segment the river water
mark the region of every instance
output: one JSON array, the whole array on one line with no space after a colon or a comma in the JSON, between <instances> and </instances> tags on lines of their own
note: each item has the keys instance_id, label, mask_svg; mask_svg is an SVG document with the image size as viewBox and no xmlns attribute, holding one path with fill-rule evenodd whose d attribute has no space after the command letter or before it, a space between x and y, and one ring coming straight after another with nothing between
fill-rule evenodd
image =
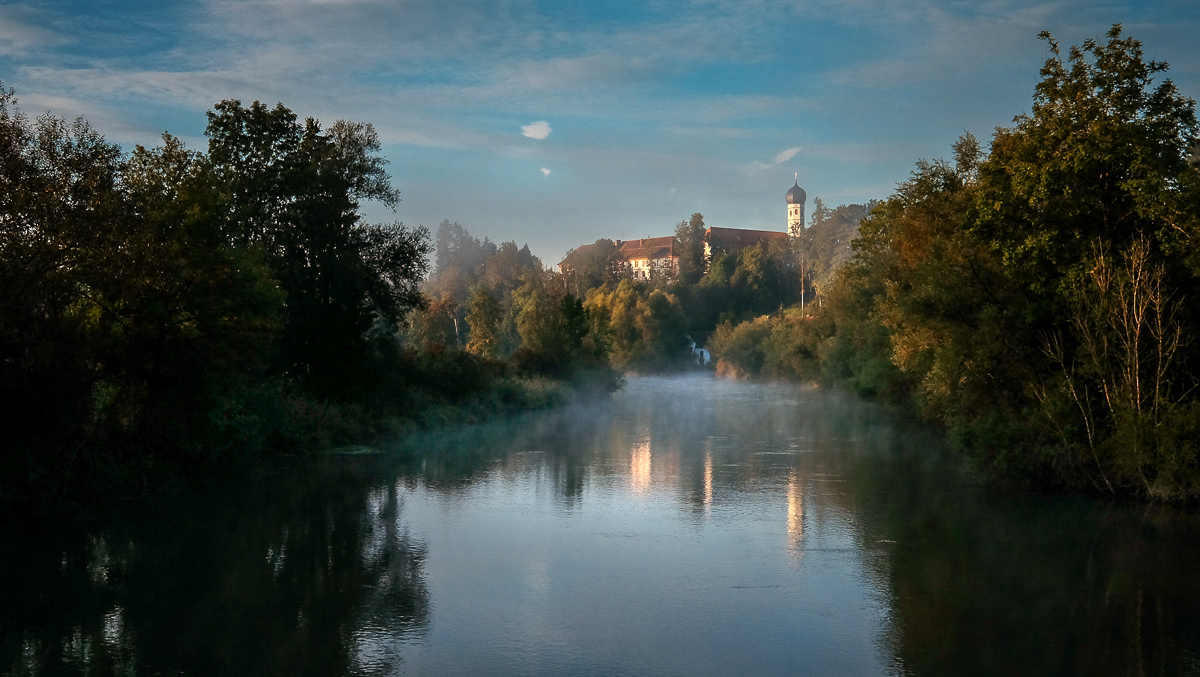
<instances>
[{"instance_id":1,"label":"river water","mask_svg":"<svg viewBox=\"0 0 1200 677\"><path fill-rule=\"evenodd\" d=\"M1200 674L1200 521L1193 512L994 489L973 482L944 450L937 432L837 392L792 384L760 384L690 376L633 379L614 398L451 432L422 435L378 448L347 448L267 474L159 500L142 514L80 526L1 534L0 673L10 675L931 675Z\"/></svg>"}]
</instances>

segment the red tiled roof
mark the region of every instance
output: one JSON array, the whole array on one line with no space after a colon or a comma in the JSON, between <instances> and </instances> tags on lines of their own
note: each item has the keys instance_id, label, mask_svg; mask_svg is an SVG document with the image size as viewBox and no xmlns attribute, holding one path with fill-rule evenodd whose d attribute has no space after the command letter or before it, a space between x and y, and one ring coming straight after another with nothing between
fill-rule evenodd
<instances>
[{"instance_id":1,"label":"red tiled roof","mask_svg":"<svg viewBox=\"0 0 1200 677\"><path fill-rule=\"evenodd\" d=\"M618 254L627 261L642 259L658 260L677 256L674 252L675 238L671 236L660 237L626 241L620 240L614 241ZM582 256L587 254L594 244L583 244L576 248L559 263L560 268L564 263L569 267Z\"/></svg>"},{"instance_id":2,"label":"red tiled roof","mask_svg":"<svg viewBox=\"0 0 1200 677\"><path fill-rule=\"evenodd\" d=\"M595 244L583 244L573 250L558 264L560 268L565 264L569 267L574 261L578 260L578 257L583 256L592 248L595 247Z\"/></svg>"},{"instance_id":3,"label":"red tiled roof","mask_svg":"<svg viewBox=\"0 0 1200 677\"><path fill-rule=\"evenodd\" d=\"M711 245L722 247L747 247L758 244L758 242L768 242L774 240L787 240L787 233L783 233L778 230L752 230L741 228L718 228L714 227L704 231L704 241Z\"/></svg>"},{"instance_id":4,"label":"red tiled roof","mask_svg":"<svg viewBox=\"0 0 1200 677\"><path fill-rule=\"evenodd\" d=\"M642 259L656 260L675 256L674 251L675 238L672 236L656 237L637 240L625 241L617 241L618 251L625 260Z\"/></svg>"},{"instance_id":5,"label":"red tiled roof","mask_svg":"<svg viewBox=\"0 0 1200 677\"><path fill-rule=\"evenodd\" d=\"M713 247L726 250L737 250L767 241L786 240L790 237L786 232L714 227L709 227L705 233L705 241ZM620 240L614 241L619 254L627 261L638 259L658 260L677 257L674 251L676 241L673 236L658 237L624 241ZM577 248L558 265L571 264L573 258L587 253L595 244L583 244Z\"/></svg>"},{"instance_id":6,"label":"red tiled roof","mask_svg":"<svg viewBox=\"0 0 1200 677\"><path fill-rule=\"evenodd\" d=\"M727 249L738 249L755 245L763 241L786 240L789 236L786 232L713 227L709 227L705 233L705 241L712 246Z\"/></svg>"}]
</instances>

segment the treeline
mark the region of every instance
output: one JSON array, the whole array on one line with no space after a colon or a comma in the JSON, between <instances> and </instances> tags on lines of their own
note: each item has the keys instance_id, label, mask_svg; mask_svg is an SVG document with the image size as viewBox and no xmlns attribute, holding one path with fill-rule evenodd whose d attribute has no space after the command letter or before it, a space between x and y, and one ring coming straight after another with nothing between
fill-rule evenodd
<instances>
[{"instance_id":1,"label":"treeline","mask_svg":"<svg viewBox=\"0 0 1200 677\"><path fill-rule=\"evenodd\" d=\"M574 294L586 297L585 306L605 309L606 317L630 317L628 309L614 314L609 306L616 301L622 308L660 309L653 322L676 337L672 349L644 349L653 359L632 356L639 348L634 332L613 329L617 335L628 337L613 349L614 362L622 368L640 370L668 369L690 363L695 357L683 345L705 346L720 324L734 324L816 298L814 291L849 254L851 241L857 236L858 223L872 205L843 205L831 210L819 203L811 225L800 239L781 238L735 249L725 249L716 241L706 257L704 217L699 212L676 225L674 248L679 268L651 267L648 280L633 279L631 269L612 240L604 239L566 255L569 263L557 282ZM646 320L634 319L624 324L645 324Z\"/></svg>"},{"instance_id":2,"label":"treeline","mask_svg":"<svg viewBox=\"0 0 1200 677\"><path fill-rule=\"evenodd\" d=\"M793 242L785 238L764 242L740 249L726 250L717 243L710 243L709 256L705 260L704 235L706 228L701 214L693 214L689 221L678 223L676 231L679 253L678 276L662 283L679 299L693 336L698 342L707 343L707 337L720 322L736 321L773 311L799 301L804 288L801 265Z\"/></svg>"},{"instance_id":3,"label":"treeline","mask_svg":"<svg viewBox=\"0 0 1200 677\"><path fill-rule=\"evenodd\" d=\"M920 161L910 178L864 220L851 258L823 292L820 306L722 326L712 348L732 370L846 383L865 395L908 403L922 416L945 425L954 441L988 471L1019 480L1167 500L1189 500L1200 496L1200 402L1197 398L1200 261L1200 200L1195 103L1161 75L1168 65L1143 59L1142 45L1114 26L1104 41L1089 40L1063 54L1049 34L1043 34L1052 52L1042 69L1031 114L1016 117L1012 127L997 129L986 152L969 132L954 145L954 161Z\"/></svg>"},{"instance_id":4,"label":"treeline","mask_svg":"<svg viewBox=\"0 0 1200 677\"><path fill-rule=\"evenodd\" d=\"M620 372L670 370L687 364L692 354L678 300L653 287L630 280L627 268L616 264L596 287L580 289L569 277L545 268L526 246L519 248L513 241L496 244L474 238L461 225L445 221L438 227L436 266L425 288L433 301L427 309L414 314L410 328L411 341L432 350L458 350L485 360L505 360L519 373L538 374L592 387L616 388Z\"/></svg>"},{"instance_id":5,"label":"treeline","mask_svg":"<svg viewBox=\"0 0 1200 677\"><path fill-rule=\"evenodd\" d=\"M617 373L651 373L698 367L694 346L703 346L721 322L739 322L813 298L813 283L826 278L847 253L868 205L845 205L831 210L819 205L811 228L798 240L783 238L729 251L716 246L706 258L704 217L698 213L676 225L674 251L679 258L678 269L651 268L649 279L637 279L613 241L606 239L568 253L562 271L549 270L524 246L477 239L459 224L445 221L437 228L435 267L423 289L432 300L428 307L414 313L408 331L409 343L435 351L461 351L483 359L508 361L517 371L575 380L614 381Z\"/></svg>"},{"instance_id":6,"label":"treeline","mask_svg":"<svg viewBox=\"0 0 1200 677\"><path fill-rule=\"evenodd\" d=\"M553 383L526 378L501 362L428 349L409 340L411 316L429 305L419 286L428 273L429 236L426 229L364 222L358 208L364 199L394 206L400 197L386 174L377 134L370 125L340 121L326 128L283 107L223 101L208 112L208 152L194 151L167 134L159 147L124 153L81 119L71 122L47 115L30 120L18 107L13 91L0 89L0 401L5 442L0 451L0 508L107 500L149 490L201 467L226 467L270 450L290 451L355 440L440 412L501 410L543 405L560 391Z\"/></svg>"}]
</instances>

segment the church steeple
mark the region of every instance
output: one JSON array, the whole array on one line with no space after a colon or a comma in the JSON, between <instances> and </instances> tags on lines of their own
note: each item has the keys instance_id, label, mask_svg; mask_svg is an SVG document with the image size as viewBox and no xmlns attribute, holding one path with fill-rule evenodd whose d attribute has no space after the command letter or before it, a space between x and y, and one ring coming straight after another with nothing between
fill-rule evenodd
<instances>
[{"instance_id":1,"label":"church steeple","mask_svg":"<svg viewBox=\"0 0 1200 677\"><path fill-rule=\"evenodd\" d=\"M786 193L786 201L788 205L788 232L791 237L798 237L803 233L804 227L806 192L798 185L798 174L797 172L795 185Z\"/></svg>"}]
</instances>

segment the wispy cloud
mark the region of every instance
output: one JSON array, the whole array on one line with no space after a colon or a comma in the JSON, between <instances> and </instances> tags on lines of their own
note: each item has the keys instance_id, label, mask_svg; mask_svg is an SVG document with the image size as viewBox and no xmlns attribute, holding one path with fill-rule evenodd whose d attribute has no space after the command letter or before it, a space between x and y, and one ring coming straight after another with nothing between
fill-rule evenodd
<instances>
[{"instance_id":1,"label":"wispy cloud","mask_svg":"<svg viewBox=\"0 0 1200 677\"><path fill-rule=\"evenodd\" d=\"M757 169L765 169L775 167L784 163L795 157L804 147L792 147L777 153L771 161L766 163L758 161L751 162L751 166Z\"/></svg>"},{"instance_id":2,"label":"wispy cloud","mask_svg":"<svg viewBox=\"0 0 1200 677\"><path fill-rule=\"evenodd\" d=\"M1048 28L1067 45L1101 34L1114 20L1124 22L1130 35L1146 40L1148 57L1170 61L1176 82L1189 97L1200 91L1200 52L1192 35L1200 24L1200 5L1191 0L1165 2L1062 0L693 0L681 3L540 3L528 0L178 0L171 11L138 3L0 1L0 77L17 91L27 111L87 116L104 134L121 143L153 142L162 130L203 142L204 110L223 98L284 103L301 116L371 121L379 131L399 185L406 190L403 219L426 223L472 215L456 196L464 179L511 201L475 214L479 222L516 224L541 238L590 241L613 233L572 231L600 227L590 215L600 210L638 236L698 210L749 227L774 223L780 195L798 170L810 194L857 201L881 196L870 191L905 179L915 158L942 155L965 126L980 135L1026 108L1045 50L1035 33ZM513 187L549 170L554 163L555 187L589 186L533 206ZM583 193L596 202L585 210L575 203Z\"/></svg>"},{"instance_id":3,"label":"wispy cloud","mask_svg":"<svg viewBox=\"0 0 1200 677\"><path fill-rule=\"evenodd\" d=\"M537 121L521 127L522 135L529 138L540 140L547 138L552 132L551 126L545 121Z\"/></svg>"},{"instance_id":4,"label":"wispy cloud","mask_svg":"<svg viewBox=\"0 0 1200 677\"><path fill-rule=\"evenodd\" d=\"M793 147L780 152L775 157L772 164L777 165L781 164L791 159L802 150L800 147Z\"/></svg>"},{"instance_id":5,"label":"wispy cloud","mask_svg":"<svg viewBox=\"0 0 1200 677\"><path fill-rule=\"evenodd\" d=\"M898 4L885 0L868 0L878 3L877 13L902 30L893 37L893 47L884 54L832 69L825 75L828 83L843 87L888 90L902 89L921 83L947 84L956 79L979 77L981 71L998 67L1010 69L1015 62L1027 57L1038 32L1062 22L1056 20L1056 15L1070 14L1075 21L1090 9L1086 6L1071 8L1069 2L1047 3L1028 0L998 0L972 5L970 11L935 0L913 0Z\"/></svg>"},{"instance_id":6,"label":"wispy cloud","mask_svg":"<svg viewBox=\"0 0 1200 677\"><path fill-rule=\"evenodd\" d=\"M51 43L61 42L61 39L48 30L36 26L31 23L34 12L18 6L0 6L0 55L17 55Z\"/></svg>"}]
</instances>

